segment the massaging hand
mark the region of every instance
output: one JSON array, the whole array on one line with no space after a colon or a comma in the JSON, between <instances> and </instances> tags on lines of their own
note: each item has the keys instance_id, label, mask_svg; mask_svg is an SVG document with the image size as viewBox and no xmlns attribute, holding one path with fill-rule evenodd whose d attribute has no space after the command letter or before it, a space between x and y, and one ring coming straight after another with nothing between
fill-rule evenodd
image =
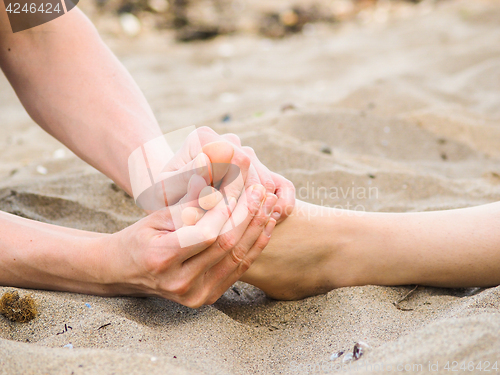
<instances>
[{"instance_id":1,"label":"massaging hand","mask_svg":"<svg viewBox=\"0 0 500 375\"><path fill-rule=\"evenodd\" d=\"M113 253L110 264L110 283L119 286L119 294L160 296L193 308L213 303L236 281L240 278L267 245L276 222L270 215L278 198L273 194L267 193L262 185L251 186L240 197L238 188L231 190L228 195L229 206L222 200L204 215L195 225L185 226L177 230L172 218L176 210L182 210L193 205L197 196L206 183L200 176L192 176L189 192L180 204L168 209L157 211L133 225L109 237L109 247ZM194 244L186 247L180 245L186 238ZM232 230L232 222L241 223Z\"/></svg>"},{"instance_id":2,"label":"massaging hand","mask_svg":"<svg viewBox=\"0 0 500 375\"><path fill-rule=\"evenodd\" d=\"M181 149L167 165L163 170L168 186L168 204L173 205L185 196L188 182L194 170L202 171L201 174L209 186L221 182L228 171L229 164L239 167L249 159L251 164L244 178L246 187L256 184L262 184L268 193L276 194L278 198L272 217L278 222L283 221L292 211L295 204L295 190L293 184L282 176L272 172L260 162L252 148L248 147L242 147L239 138L233 134L219 135L209 127L202 127L191 133ZM228 143L233 146L228 148ZM161 200L161 193L158 194Z\"/></svg>"}]
</instances>

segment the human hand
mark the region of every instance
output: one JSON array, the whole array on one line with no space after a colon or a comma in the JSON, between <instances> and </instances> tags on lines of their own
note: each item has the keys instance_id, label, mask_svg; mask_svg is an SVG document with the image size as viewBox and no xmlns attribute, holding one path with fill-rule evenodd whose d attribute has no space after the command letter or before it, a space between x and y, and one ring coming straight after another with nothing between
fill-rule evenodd
<instances>
[{"instance_id":1,"label":"human hand","mask_svg":"<svg viewBox=\"0 0 500 375\"><path fill-rule=\"evenodd\" d=\"M258 158L254 150L250 147L246 146L242 146L241 141L237 135L231 134L218 135L215 131L207 127L202 127L197 130L201 132L200 140L202 140L202 144L207 144L203 142L213 142L220 139L227 140L235 146L235 154L241 158L240 153L242 152L250 158L251 165L247 179L246 187L256 183L259 183L265 187L267 192L275 194L278 198L272 217L276 220L278 224L287 218L293 211L295 204L295 188L292 182L280 175L269 170Z\"/></svg>"},{"instance_id":2,"label":"human hand","mask_svg":"<svg viewBox=\"0 0 500 375\"><path fill-rule=\"evenodd\" d=\"M195 225L182 227L176 230L172 210L182 210L186 206L191 207L193 199L205 182L195 175L186 197L177 206L157 211L133 225L104 239L106 248L110 251L109 259L114 259L109 264L107 283L113 285L115 294L158 296L169 299L193 308L213 303L247 270L269 242L271 233L276 223L270 216L277 201L277 196L266 192L263 186L257 185L248 188L238 199L237 189L232 190L233 196L228 196L229 206L222 201L204 215ZM184 238L189 238L193 244L185 247L180 246ZM241 224L234 227L230 224L233 220Z\"/></svg>"},{"instance_id":3,"label":"human hand","mask_svg":"<svg viewBox=\"0 0 500 375\"><path fill-rule=\"evenodd\" d=\"M175 204L184 197L190 177L196 173L202 175L208 184L217 187L228 172L230 164L239 167L250 160L251 164L247 172L242 176L245 182L245 187L257 184L263 185L267 192L278 195L278 202L272 215L277 222L283 221L293 210L295 203L295 189L292 183L283 177L271 171L260 162L252 148L248 147L242 147L240 139L235 134L226 134L221 136L208 127L202 127L189 135L181 148L162 170L161 179L165 181L162 189L156 189L155 198L162 206ZM231 148L225 142L230 142ZM169 194L164 193L166 188ZM168 194L168 200L164 199Z\"/></svg>"}]
</instances>

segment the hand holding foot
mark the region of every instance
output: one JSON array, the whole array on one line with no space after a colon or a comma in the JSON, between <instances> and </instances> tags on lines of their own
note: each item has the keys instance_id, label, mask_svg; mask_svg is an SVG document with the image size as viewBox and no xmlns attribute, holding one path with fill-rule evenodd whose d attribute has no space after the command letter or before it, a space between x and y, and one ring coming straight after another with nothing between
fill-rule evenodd
<instances>
[{"instance_id":1,"label":"hand holding foot","mask_svg":"<svg viewBox=\"0 0 500 375\"><path fill-rule=\"evenodd\" d=\"M272 195L266 195L265 190L261 185L247 189L247 195L253 197L248 201L242 197L238 202L234 197L230 197L230 209L222 202L208 212L194 225L181 228L176 231L169 210L157 211L125 230L106 238L107 248L111 249L110 259L120 260L110 266L107 283L113 285L112 294L142 295L160 296L180 303L190 307L197 307L215 302L250 266L268 243L276 221L270 217L278 197ZM198 239L195 244L187 247L181 247L180 242L183 236ZM233 229L228 220L230 216L242 222Z\"/></svg>"}]
</instances>

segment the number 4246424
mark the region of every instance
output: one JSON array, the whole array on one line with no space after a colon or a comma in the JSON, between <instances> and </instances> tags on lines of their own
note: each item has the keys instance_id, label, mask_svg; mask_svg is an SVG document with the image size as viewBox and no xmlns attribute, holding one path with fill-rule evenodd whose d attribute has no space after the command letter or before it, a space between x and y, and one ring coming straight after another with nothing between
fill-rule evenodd
<instances>
[{"instance_id":1,"label":"number 4246424","mask_svg":"<svg viewBox=\"0 0 500 375\"><path fill-rule=\"evenodd\" d=\"M497 373L499 368L496 360L493 364L487 361L472 362L474 361L464 362L459 363L456 361L451 362L446 362L446 363L443 369L449 371L456 372L460 371L465 372L488 372L492 371Z\"/></svg>"},{"instance_id":2,"label":"number 4246424","mask_svg":"<svg viewBox=\"0 0 500 375\"><path fill-rule=\"evenodd\" d=\"M22 12L27 13L44 13L48 14L53 13L60 13L62 10L59 3L56 4L55 7L50 3L46 3L44 8L43 2L38 8L36 3L26 4L21 8L21 3L9 3L6 9L7 13L16 13L18 14Z\"/></svg>"}]
</instances>

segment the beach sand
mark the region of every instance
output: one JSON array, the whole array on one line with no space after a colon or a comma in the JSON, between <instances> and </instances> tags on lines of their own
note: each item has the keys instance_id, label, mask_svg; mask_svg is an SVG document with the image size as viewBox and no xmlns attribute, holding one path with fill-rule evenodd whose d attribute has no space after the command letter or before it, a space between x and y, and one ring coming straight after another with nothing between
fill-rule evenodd
<instances>
[{"instance_id":1,"label":"beach sand","mask_svg":"<svg viewBox=\"0 0 500 375\"><path fill-rule=\"evenodd\" d=\"M395 16L332 26L317 24L306 32L281 40L264 39L247 33L219 37L211 41L177 45L169 33L146 34L133 39L105 35L105 39L137 81L152 106L164 132L190 125L208 125L220 133L233 132L240 136L244 144L253 147L265 165L289 178L296 185L298 198L317 204L383 212L421 211L467 207L500 200L500 7L499 1L459 1L425 2ZM448 289L419 287L396 307L395 303L415 286L344 288L300 301L285 302L268 299L260 290L243 283L235 283L215 305L193 310L169 301L152 298L107 298L67 293L18 289L21 295L31 294L39 304L39 316L29 323L13 323L0 316L0 374L194 374L309 373L336 372L344 359L329 360L333 352L353 350L354 344L361 341L371 346L348 373L367 373L374 369L449 373L454 361L483 366L500 361L500 288L476 289ZM137 221L143 215L128 195L37 127L25 113L5 78L0 76L0 209L17 215L64 226L111 233ZM0 286L0 293L15 289Z\"/></svg>"}]
</instances>

